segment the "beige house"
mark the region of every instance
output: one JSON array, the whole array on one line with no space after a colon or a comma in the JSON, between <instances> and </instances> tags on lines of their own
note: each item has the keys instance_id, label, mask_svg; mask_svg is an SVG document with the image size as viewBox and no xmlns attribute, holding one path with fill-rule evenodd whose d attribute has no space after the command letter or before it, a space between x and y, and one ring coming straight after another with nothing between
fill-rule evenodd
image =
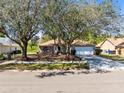
<instances>
[{"instance_id":1,"label":"beige house","mask_svg":"<svg viewBox=\"0 0 124 93\"><path fill-rule=\"evenodd\" d=\"M109 38L107 39L96 46L96 47L100 47L98 48L102 49L102 54L113 54L120 55L124 55L124 38Z\"/></svg>"},{"instance_id":2,"label":"beige house","mask_svg":"<svg viewBox=\"0 0 124 93\"><path fill-rule=\"evenodd\" d=\"M76 55L93 55L95 50L95 49L94 45L92 45L87 42L80 40L74 40L74 41L71 46L72 49L73 47L76 51ZM52 52L58 50L58 47L57 45L59 44L59 41L56 40L56 42L53 40L49 40L51 41L48 41L44 43L39 44L40 53L41 52L45 54L46 53L54 53ZM64 44L63 40L62 42L61 40L61 44ZM53 47L55 44L57 47Z\"/></svg>"},{"instance_id":3,"label":"beige house","mask_svg":"<svg viewBox=\"0 0 124 93\"><path fill-rule=\"evenodd\" d=\"M11 52L19 49L19 46L10 40L11 39L5 38L0 38L0 54L5 53L11 53Z\"/></svg>"}]
</instances>

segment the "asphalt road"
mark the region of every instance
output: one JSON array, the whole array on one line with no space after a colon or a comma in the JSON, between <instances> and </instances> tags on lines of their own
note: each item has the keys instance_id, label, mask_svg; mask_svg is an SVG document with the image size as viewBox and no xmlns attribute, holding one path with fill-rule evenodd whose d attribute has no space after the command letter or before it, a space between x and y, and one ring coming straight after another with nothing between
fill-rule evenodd
<instances>
[{"instance_id":1,"label":"asphalt road","mask_svg":"<svg viewBox=\"0 0 124 93\"><path fill-rule=\"evenodd\" d=\"M40 72L17 72L3 71L5 72L0 72L0 93L124 93L124 71L115 72L107 73L99 74L101 73L92 74L88 74L72 75L62 76L58 76L43 78L44 79L35 76L38 75L40 75Z\"/></svg>"}]
</instances>

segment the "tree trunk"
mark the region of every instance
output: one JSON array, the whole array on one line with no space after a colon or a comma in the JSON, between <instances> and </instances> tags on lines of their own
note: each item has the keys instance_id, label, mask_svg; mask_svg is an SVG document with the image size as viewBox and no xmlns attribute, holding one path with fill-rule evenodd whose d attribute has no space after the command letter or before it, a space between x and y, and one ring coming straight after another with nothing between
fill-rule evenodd
<instances>
[{"instance_id":1,"label":"tree trunk","mask_svg":"<svg viewBox=\"0 0 124 93\"><path fill-rule=\"evenodd\" d=\"M70 45L68 43L66 49L67 56L67 60L70 60Z\"/></svg>"},{"instance_id":2,"label":"tree trunk","mask_svg":"<svg viewBox=\"0 0 124 93\"><path fill-rule=\"evenodd\" d=\"M61 55L62 51L61 47L62 43L60 37L58 37L58 51Z\"/></svg>"},{"instance_id":3,"label":"tree trunk","mask_svg":"<svg viewBox=\"0 0 124 93\"><path fill-rule=\"evenodd\" d=\"M22 52L22 56L23 60L26 60L24 61L28 60L27 53L27 49L28 43L26 41L24 44L23 42Z\"/></svg>"},{"instance_id":4,"label":"tree trunk","mask_svg":"<svg viewBox=\"0 0 124 93\"><path fill-rule=\"evenodd\" d=\"M56 40L54 39L53 51L54 56L56 53Z\"/></svg>"},{"instance_id":5,"label":"tree trunk","mask_svg":"<svg viewBox=\"0 0 124 93\"><path fill-rule=\"evenodd\" d=\"M70 54L70 45L68 43L66 49L67 54Z\"/></svg>"}]
</instances>

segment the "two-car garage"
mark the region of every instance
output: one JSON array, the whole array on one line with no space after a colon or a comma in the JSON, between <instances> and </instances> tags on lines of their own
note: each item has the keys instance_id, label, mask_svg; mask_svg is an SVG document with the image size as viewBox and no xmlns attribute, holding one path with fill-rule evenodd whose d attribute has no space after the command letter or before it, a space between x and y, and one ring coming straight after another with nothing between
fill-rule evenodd
<instances>
[{"instance_id":1,"label":"two-car garage","mask_svg":"<svg viewBox=\"0 0 124 93\"><path fill-rule=\"evenodd\" d=\"M77 46L75 47L76 53L76 55L93 55L94 53L94 46Z\"/></svg>"}]
</instances>

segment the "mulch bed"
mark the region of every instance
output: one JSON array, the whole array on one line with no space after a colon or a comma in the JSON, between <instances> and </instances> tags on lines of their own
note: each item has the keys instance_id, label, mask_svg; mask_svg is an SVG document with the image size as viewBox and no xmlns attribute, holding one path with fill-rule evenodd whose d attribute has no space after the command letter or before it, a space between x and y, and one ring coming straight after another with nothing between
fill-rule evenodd
<instances>
[{"instance_id":1,"label":"mulch bed","mask_svg":"<svg viewBox=\"0 0 124 93\"><path fill-rule=\"evenodd\" d=\"M56 60L65 61L73 61L71 60L76 61L80 61L81 59L80 58L73 55L68 55L68 56L65 54L60 54L56 55L52 54L44 54L46 55L42 54L29 54L28 56L28 60L26 61L40 61L38 60L43 61L52 61ZM14 59L19 60L23 60L24 61L22 57L20 56L16 56L16 58Z\"/></svg>"}]
</instances>

